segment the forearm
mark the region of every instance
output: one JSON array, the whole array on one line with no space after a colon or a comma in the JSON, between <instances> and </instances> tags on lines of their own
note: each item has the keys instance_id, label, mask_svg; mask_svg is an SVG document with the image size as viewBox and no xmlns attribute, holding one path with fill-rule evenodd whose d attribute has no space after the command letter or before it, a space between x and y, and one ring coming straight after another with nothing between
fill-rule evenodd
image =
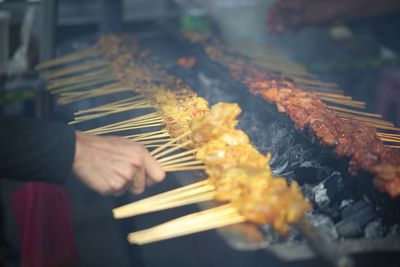
<instances>
[{"instance_id":1,"label":"forearm","mask_svg":"<svg viewBox=\"0 0 400 267\"><path fill-rule=\"evenodd\" d=\"M24 181L41 181L62 183L71 173L73 160L75 151L75 131L72 127L58 123L45 121L19 118L0 117L0 177Z\"/></svg>"},{"instance_id":2,"label":"forearm","mask_svg":"<svg viewBox=\"0 0 400 267\"><path fill-rule=\"evenodd\" d=\"M365 0L354 0L350 1L340 0L346 2L346 10L343 11L343 20L347 21L350 20L365 18L384 15L400 12L400 0L373 0L369 1Z\"/></svg>"}]
</instances>

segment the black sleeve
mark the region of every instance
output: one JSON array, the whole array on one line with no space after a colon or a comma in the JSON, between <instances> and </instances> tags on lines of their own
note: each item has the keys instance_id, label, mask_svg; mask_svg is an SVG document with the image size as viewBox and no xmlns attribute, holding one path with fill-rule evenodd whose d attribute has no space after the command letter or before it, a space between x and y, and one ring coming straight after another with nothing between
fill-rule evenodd
<instances>
[{"instance_id":1,"label":"black sleeve","mask_svg":"<svg viewBox=\"0 0 400 267\"><path fill-rule=\"evenodd\" d=\"M0 116L0 177L25 181L40 181L62 183L71 174L73 161L75 150L75 132L74 128L63 124L41 120L28 119L13 117L4 117Z\"/></svg>"}]
</instances>

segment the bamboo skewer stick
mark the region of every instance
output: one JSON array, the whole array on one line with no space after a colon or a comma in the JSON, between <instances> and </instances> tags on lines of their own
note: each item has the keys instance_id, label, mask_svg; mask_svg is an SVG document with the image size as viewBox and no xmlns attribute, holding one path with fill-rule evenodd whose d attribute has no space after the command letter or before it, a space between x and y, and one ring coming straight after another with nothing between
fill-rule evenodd
<instances>
[{"instance_id":1,"label":"bamboo skewer stick","mask_svg":"<svg viewBox=\"0 0 400 267\"><path fill-rule=\"evenodd\" d=\"M336 94L321 92L314 92L314 94L320 97L320 96L332 98L344 99L348 100L352 100L352 97L340 94ZM364 103L363 101L362 103Z\"/></svg>"},{"instance_id":2,"label":"bamboo skewer stick","mask_svg":"<svg viewBox=\"0 0 400 267\"><path fill-rule=\"evenodd\" d=\"M142 230L136 233L136 237L147 237L149 232L153 232L153 229L165 229L163 230L177 229L188 226L194 223L199 223L203 222L214 221L210 219L216 219L219 217L234 214L238 214L237 209L231 204L226 204L221 206L201 211L186 215L176 219L174 219L159 225L146 230Z\"/></svg>"},{"instance_id":3,"label":"bamboo skewer stick","mask_svg":"<svg viewBox=\"0 0 400 267\"><path fill-rule=\"evenodd\" d=\"M171 161L166 161L162 162L158 161L161 166L164 166L178 163L182 162L191 161L195 159L195 156L193 155L189 156L183 157L177 159L169 160Z\"/></svg>"},{"instance_id":4,"label":"bamboo skewer stick","mask_svg":"<svg viewBox=\"0 0 400 267\"><path fill-rule=\"evenodd\" d=\"M94 133L111 130L116 130L143 125L150 124L161 123L162 121L161 119L157 118L151 118L153 119L149 119L138 121L136 121L132 122L117 126L111 127L105 127L101 129L94 129L88 131L91 131L87 133Z\"/></svg>"},{"instance_id":5,"label":"bamboo skewer stick","mask_svg":"<svg viewBox=\"0 0 400 267\"><path fill-rule=\"evenodd\" d=\"M61 97L59 101L62 104L68 104L85 99L95 97L103 96L116 93L125 92L131 92L132 90L131 88L123 87L118 83L112 85L106 86L100 89L91 90L90 92L77 92L74 94L61 94Z\"/></svg>"},{"instance_id":6,"label":"bamboo skewer stick","mask_svg":"<svg viewBox=\"0 0 400 267\"><path fill-rule=\"evenodd\" d=\"M112 77L107 76L102 78L89 80L85 82L71 85L67 86L59 87L51 89L47 88L52 94L59 94L67 92L78 91L84 91L89 89L87 88L90 88L98 86L102 86L107 83L117 83L116 79Z\"/></svg>"},{"instance_id":7,"label":"bamboo skewer stick","mask_svg":"<svg viewBox=\"0 0 400 267\"><path fill-rule=\"evenodd\" d=\"M129 138L130 140L135 141L141 141L150 140L154 140L162 138L162 140L166 140L164 139L167 138L171 140L172 140L170 135L168 134L160 134L158 135L154 135L142 137L133 138Z\"/></svg>"},{"instance_id":8,"label":"bamboo skewer stick","mask_svg":"<svg viewBox=\"0 0 400 267\"><path fill-rule=\"evenodd\" d=\"M138 109L141 109L152 108L152 106L150 106L148 102L143 102L133 105L120 105L122 106L104 108L104 110L91 111L89 114L89 112L85 113L78 114L75 118L75 120L79 119L80 118L90 117L105 114L112 113L116 113L122 111Z\"/></svg>"},{"instance_id":9,"label":"bamboo skewer stick","mask_svg":"<svg viewBox=\"0 0 400 267\"><path fill-rule=\"evenodd\" d=\"M153 112L148 114L136 117L126 120L110 124L102 126L88 130L88 132L102 129L106 129L115 128L119 126L124 126L127 124L145 120L149 119L158 118L160 119L161 118L157 112ZM143 134L138 134L141 135L150 135L153 133L141 133Z\"/></svg>"},{"instance_id":10,"label":"bamboo skewer stick","mask_svg":"<svg viewBox=\"0 0 400 267\"><path fill-rule=\"evenodd\" d=\"M158 148L161 146L159 145L150 144L148 145L142 145L146 148ZM171 147L174 145L169 145L166 147Z\"/></svg>"},{"instance_id":11,"label":"bamboo skewer stick","mask_svg":"<svg viewBox=\"0 0 400 267\"><path fill-rule=\"evenodd\" d=\"M370 127L378 129L383 129L395 131L400 131L400 128L392 127L379 124L372 123L368 122L365 122L363 123Z\"/></svg>"},{"instance_id":12,"label":"bamboo skewer stick","mask_svg":"<svg viewBox=\"0 0 400 267\"><path fill-rule=\"evenodd\" d=\"M213 192L208 192L187 197L164 203L154 204L151 206L141 207L137 207L137 209L136 210L132 210L129 216L127 217L130 217L149 213L153 212L158 211L174 208L191 204L194 204L202 202L209 201L213 200L215 196L215 192L211 191Z\"/></svg>"},{"instance_id":13,"label":"bamboo skewer stick","mask_svg":"<svg viewBox=\"0 0 400 267\"><path fill-rule=\"evenodd\" d=\"M352 113L365 116L368 117L382 118L382 116L378 114L371 113L358 111L353 110L339 107L335 106L333 106L327 105L328 108L338 111L342 111L346 113Z\"/></svg>"},{"instance_id":14,"label":"bamboo skewer stick","mask_svg":"<svg viewBox=\"0 0 400 267\"><path fill-rule=\"evenodd\" d=\"M160 163L166 162L174 159L180 158L184 156L190 155L194 155L197 151L197 149L194 149L187 151L175 154L175 155L170 156L159 159L157 161Z\"/></svg>"},{"instance_id":15,"label":"bamboo skewer stick","mask_svg":"<svg viewBox=\"0 0 400 267\"><path fill-rule=\"evenodd\" d=\"M53 67L75 61L81 60L84 58L97 56L98 54L96 47L96 45L92 45L85 49L68 54L54 59L43 63L38 64L35 68L35 70L41 70L47 68Z\"/></svg>"},{"instance_id":16,"label":"bamboo skewer stick","mask_svg":"<svg viewBox=\"0 0 400 267\"><path fill-rule=\"evenodd\" d=\"M96 71L85 73L78 77L71 77L61 78L53 81L49 81L47 87L48 90L52 90L60 87L67 86L76 85L84 82L93 81L106 77L114 79L116 78L109 73L111 72L103 69L101 69Z\"/></svg>"},{"instance_id":17,"label":"bamboo skewer stick","mask_svg":"<svg viewBox=\"0 0 400 267\"><path fill-rule=\"evenodd\" d=\"M205 166L189 166L185 167L174 167L176 168L165 167L164 170L166 172L172 172L185 171L200 170L204 170L205 168Z\"/></svg>"},{"instance_id":18,"label":"bamboo skewer stick","mask_svg":"<svg viewBox=\"0 0 400 267\"><path fill-rule=\"evenodd\" d=\"M122 128L112 129L95 132L91 132L93 135L93 133L98 135L103 134L118 132L131 130L147 128L154 127L163 126L163 124L161 123L152 123L150 124L146 124L134 126L129 126ZM86 131L83 132L87 133Z\"/></svg>"},{"instance_id":19,"label":"bamboo skewer stick","mask_svg":"<svg viewBox=\"0 0 400 267\"><path fill-rule=\"evenodd\" d=\"M75 66L71 67L67 67L63 69L59 70L51 71L43 73L41 73L41 76L46 80L55 80L55 79L69 75L72 75L77 74L81 75L81 72L86 72L92 70L103 68L108 68L109 64L108 62L102 61L96 61L92 62L89 62Z\"/></svg>"},{"instance_id":20,"label":"bamboo skewer stick","mask_svg":"<svg viewBox=\"0 0 400 267\"><path fill-rule=\"evenodd\" d=\"M356 108L364 109L365 107L365 103L360 101L346 100L332 98L320 96L319 98L324 101L325 101L329 102L343 105Z\"/></svg>"},{"instance_id":21,"label":"bamboo skewer stick","mask_svg":"<svg viewBox=\"0 0 400 267\"><path fill-rule=\"evenodd\" d=\"M138 141L135 141L144 145L153 144L162 143L170 141L170 139L159 139L155 140L141 141L140 140Z\"/></svg>"},{"instance_id":22,"label":"bamboo skewer stick","mask_svg":"<svg viewBox=\"0 0 400 267\"><path fill-rule=\"evenodd\" d=\"M377 133L378 137L391 139L392 140L400 140L400 135L382 135L381 133Z\"/></svg>"},{"instance_id":23,"label":"bamboo skewer stick","mask_svg":"<svg viewBox=\"0 0 400 267\"><path fill-rule=\"evenodd\" d=\"M152 156L156 159L157 159L165 155L167 155L177 150L185 147L191 144L192 144L192 140L189 140L187 141L177 145L173 148L168 149L164 151L157 153L151 153ZM153 150L152 152L154 152Z\"/></svg>"},{"instance_id":24,"label":"bamboo skewer stick","mask_svg":"<svg viewBox=\"0 0 400 267\"><path fill-rule=\"evenodd\" d=\"M150 243L187 235L214 229L239 223L246 221L242 216L239 215L235 216L227 216L224 218L218 218L218 220L204 223L205 224L197 224L190 227L189 226L182 228L178 231L177 230L166 233L158 232L149 234L148 238L139 239L133 235L128 235L128 241L133 244L143 245Z\"/></svg>"},{"instance_id":25,"label":"bamboo skewer stick","mask_svg":"<svg viewBox=\"0 0 400 267\"><path fill-rule=\"evenodd\" d=\"M136 138L147 137L155 135L165 134L169 133L165 130L159 130L155 131L149 132L137 134L126 136L124 137L127 138L134 139Z\"/></svg>"},{"instance_id":26,"label":"bamboo skewer stick","mask_svg":"<svg viewBox=\"0 0 400 267\"><path fill-rule=\"evenodd\" d=\"M190 135L190 133L192 132L188 131L175 138L166 144L164 148L164 146L161 146L160 148L153 150L150 154L154 157L160 152L165 149L167 145L170 145L176 143L181 140L185 138ZM160 157L160 155L157 156Z\"/></svg>"},{"instance_id":27,"label":"bamboo skewer stick","mask_svg":"<svg viewBox=\"0 0 400 267\"><path fill-rule=\"evenodd\" d=\"M385 147L389 148L400 149L400 146L392 145L385 145Z\"/></svg>"},{"instance_id":28,"label":"bamboo skewer stick","mask_svg":"<svg viewBox=\"0 0 400 267\"><path fill-rule=\"evenodd\" d=\"M312 79L297 79L296 82L297 83L299 84L319 86L332 88L336 88L339 86L335 83L323 82L318 80Z\"/></svg>"},{"instance_id":29,"label":"bamboo skewer stick","mask_svg":"<svg viewBox=\"0 0 400 267\"><path fill-rule=\"evenodd\" d=\"M190 161L174 163L168 163L160 164L163 168L167 169L171 169L183 167L190 166L196 166L200 164L203 164L203 162L199 160L192 160Z\"/></svg>"},{"instance_id":30,"label":"bamboo skewer stick","mask_svg":"<svg viewBox=\"0 0 400 267\"><path fill-rule=\"evenodd\" d=\"M176 237L226 226L239 223L244 222L245 218L237 212L236 208L229 204L223 206L191 214L162 224L149 229L144 230L129 234L128 239L129 243L144 244Z\"/></svg>"},{"instance_id":31,"label":"bamboo skewer stick","mask_svg":"<svg viewBox=\"0 0 400 267\"><path fill-rule=\"evenodd\" d=\"M215 187L209 184L207 180L199 182L163 193L128 204L122 206L117 208L113 209L113 214L114 218L119 219L134 216L151 212L175 207L195 203L192 201L201 201L212 200L215 195Z\"/></svg>"},{"instance_id":32,"label":"bamboo skewer stick","mask_svg":"<svg viewBox=\"0 0 400 267\"><path fill-rule=\"evenodd\" d=\"M400 143L400 139L394 139L381 137L379 138L384 142L396 143Z\"/></svg>"},{"instance_id":33,"label":"bamboo skewer stick","mask_svg":"<svg viewBox=\"0 0 400 267\"><path fill-rule=\"evenodd\" d=\"M394 127L394 124L388 121L387 121L365 117L349 114L338 112L338 115L341 117L352 119L354 119L359 120L363 122L367 122L379 125L387 126L392 127Z\"/></svg>"},{"instance_id":34,"label":"bamboo skewer stick","mask_svg":"<svg viewBox=\"0 0 400 267\"><path fill-rule=\"evenodd\" d=\"M110 115L123 112L134 110L143 109L147 109L152 108L152 106L144 104L145 105L135 105L122 108L117 108L113 110L107 111L109 112L104 112L82 116L76 117L73 122L69 123L72 124L73 124L90 120L99 118Z\"/></svg>"},{"instance_id":35,"label":"bamboo skewer stick","mask_svg":"<svg viewBox=\"0 0 400 267\"><path fill-rule=\"evenodd\" d=\"M116 101L102 105L87 109L78 111L73 114L76 115L80 115L84 114L89 113L100 111L109 110L110 107L113 107L119 105L117 104L122 104L127 102L132 103L131 100L134 103L136 103L136 101L144 101L144 100L143 96L139 95L137 96L136 96L128 98L122 100Z\"/></svg>"},{"instance_id":36,"label":"bamboo skewer stick","mask_svg":"<svg viewBox=\"0 0 400 267\"><path fill-rule=\"evenodd\" d=\"M306 86L302 85L301 88L306 91L314 93L317 92L328 93L342 95L344 94L344 91L340 89L332 88L321 87L311 86Z\"/></svg>"},{"instance_id":37,"label":"bamboo skewer stick","mask_svg":"<svg viewBox=\"0 0 400 267\"><path fill-rule=\"evenodd\" d=\"M377 132L378 135L390 136L395 137L400 137L400 134L389 133L385 132Z\"/></svg>"},{"instance_id":38,"label":"bamboo skewer stick","mask_svg":"<svg viewBox=\"0 0 400 267\"><path fill-rule=\"evenodd\" d=\"M106 125L95 128L88 130L87 129L87 133L94 133L109 130L114 130L121 129L133 126L137 126L145 124L160 123L161 121L161 119L157 118L150 118L148 119L136 120L134 121L126 120L124 124Z\"/></svg>"}]
</instances>

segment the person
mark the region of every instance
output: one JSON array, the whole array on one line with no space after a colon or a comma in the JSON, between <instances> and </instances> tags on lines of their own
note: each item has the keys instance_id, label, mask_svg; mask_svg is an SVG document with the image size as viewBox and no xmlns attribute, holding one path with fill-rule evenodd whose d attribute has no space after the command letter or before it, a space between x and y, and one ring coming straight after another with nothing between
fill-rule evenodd
<instances>
[{"instance_id":1,"label":"person","mask_svg":"<svg viewBox=\"0 0 400 267\"><path fill-rule=\"evenodd\" d=\"M338 0L334 1L328 0L278 0L268 9L267 20L268 29L272 32L278 33L289 32L294 32L309 26L333 26L352 21L375 17L386 16L397 14L400 10L400 1L394 0L374 0L370 1L362 0Z\"/></svg>"},{"instance_id":2,"label":"person","mask_svg":"<svg viewBox=\"0 0 400 267\"><path fill-rule=\"evenodd\" d=\"M334 0L279 0L272 4L268 11L266 20L269 31L278 34L290 32L294 33L311 26L329 27L344 24L354 29L367 28L371 31L382 46L396 56L400 55L400 38L397 31L400 27L400 1L396 0ZM378 81L376 111L389 120L393 121L396 125L400 125L400 69L396 66L385 66L377 73Z\"/></svg>"},{"instance_id":3,"label":"person","mask_svg":"<svg viewBox=\"0 0 400 267\"><path fill-rule=\"evenodd\" d=\"M20 247L12 246L4 233L5 221L0 217L0 265L17 266L19 261L22 266L75 266L76 262L76 249L66 196L57 188L48 183L62 184L73 175L91 189L102 195L119 195L128 190L136 194L142 193L146 187L163 180L166 174L157 162L143 146L124 138L108 136L106 137L94 136L77 131L73 127L60 123L36 119L31 119L0 116L0 179L10 179L25 182L46 182L45 184L39 183L29 184L14 192L11 202L17 222L18 233L22 236ZM46 227L46 235L42 237L43 227ZM53 255L46 254L53 250ZM0 204L0 215L3 208Z\"/></svg>"},{"instance_id":4,"label":"person","mask_svg":"<svg viewBox=\"0 0 400 267\"><path fill-rule=\"evenodd\" d=\"M107 137L93 136L76 131L73 127L59 123L39 120L9 117L0 117L0 177L24 181L40 181L58 183L62 183L72 174L91 189L103 195L119 195L128 189L137 194L142 193L147 185L151 185L164 179L165 173L156 161L142 145L119 137Z\"/></svg>"}]
</instances>

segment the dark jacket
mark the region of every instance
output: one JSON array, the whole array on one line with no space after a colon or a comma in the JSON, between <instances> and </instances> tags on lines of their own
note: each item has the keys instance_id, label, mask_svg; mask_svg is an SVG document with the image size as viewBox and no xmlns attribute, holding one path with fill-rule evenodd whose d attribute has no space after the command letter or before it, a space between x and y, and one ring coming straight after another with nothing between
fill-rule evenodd
<instances>
[{"instance_id":1,"label":"dark jacket","mask_svg":"<svg viewBox=\"0 0 400 267\"><path fill-rule=\"evenodd\" d=\"M72 166L75 150L75 132L74 128L67 125L49 121L29 119L13 117L4 117L0 116L0 177L24 181L40 181L62 183L71 174Z\"/></svg>"}]
</instances>

